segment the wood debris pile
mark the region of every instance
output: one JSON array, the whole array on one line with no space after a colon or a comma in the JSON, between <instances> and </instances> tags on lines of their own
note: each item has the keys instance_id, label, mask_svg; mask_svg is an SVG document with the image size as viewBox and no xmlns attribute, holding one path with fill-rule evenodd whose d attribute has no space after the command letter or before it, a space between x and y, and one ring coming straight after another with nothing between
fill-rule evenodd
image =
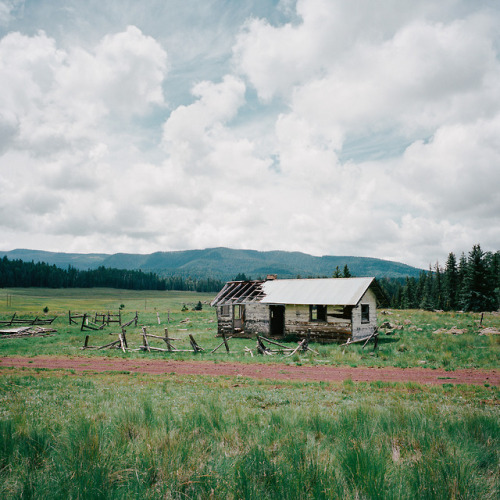
<instances>
[{"instance_id":1,"label":"wood debris pile","mask_svg":"<svg viewBox=\"0 0 500 500\"><path fill-rule=\"evenodd\" d=\"M0 338L16 338L33 337L46 336L52 333L58 332L53 328L46 328L34 326L25 326L11 329L4 329L0 330Z\"/></svg>"}]
</instances>

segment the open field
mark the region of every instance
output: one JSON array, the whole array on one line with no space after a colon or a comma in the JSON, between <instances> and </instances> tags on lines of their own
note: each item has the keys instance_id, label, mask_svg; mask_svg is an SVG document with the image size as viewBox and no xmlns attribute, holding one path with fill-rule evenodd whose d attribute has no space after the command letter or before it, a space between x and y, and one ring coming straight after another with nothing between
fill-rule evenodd
<instances>
[{"instance_id":1,"label":"open field","mask_svg":"<svg viewBox=\"0 0 500 500\"><path fill-rule=\"evenodd\" d=\"M81 350L85 336L90 335L90 345L102 345L116 339L120 327L110 326L100 331L80 332L80 325L68 325L68 309L79 312L117 312L122 303L124 323L139 312L139 325L126 328L129 345L138 346L142 343L141 325L159 335L167 325L178 346L187 348L189 332L206 350L217 346L215 312L206 305L211 295L175 292L140 292L109 290L69 290L3 289L5 300L0 302L0 319L10 318L15 311L21 317L44 316L42 309L48 307L47 317L58 316L52 325L59 331L51 336L13 339L0 338L0 359L27 356L22 367L0 366L0 498L184 498L271 499L294 498L399 499L498 498L500 494L500 390L497 382L500 347L497 336L478 336L480 315L395 311L380 316L380 322L391 321L395 334L384 336L375 352L370 346L313 345L320 355L244 356L244 346L255 347L253 339L230 340L231 353L158 353ZM416 373L432 374L423 383L381 381L383 372ZM477 376L478 368L496 374L494 380L480 379L467 385L459 383L463 371ZM318 382L304 380L316 370L343 371L343 382L331 377ZM463 335L434 334L435 329L464 328ZM498 315L484 315L483 324L500 327ZM374 382L357 382L365 371L378 373ZM204 303L202 311L191 311L198 301ZM199 375L188 374L192 367L202 368ZM98 361L102 366L98 371L91 368ZM287 380L292 372L300 379ZM57 370L56 359L65 361Z\"/></svg>"},{"instance_id":2,"label":"open field","mask_svg":"<svg viewBox=\"0 0 500 500\"><path fill-rule=\"evenodd\" d=\"M479 336L480 315L472 313L437 313L413 310L405 311L387 311L392 314L379 314L379 324L389 320L396 328L393 335L380 335L379 347L374 351L370 344L364 350L360 344L344 347L334 344L313 346L320 354L295 355L287 359L283 355L250 357L244 354L245 347L255 348L255 341L247 339L231 339L229 356L222 348L214 354L207 353L221 342L215 336L217 328L215 311L208 305L213 295L185 292L160 292L105 289L3 289L0 295L0 320L10 319L15 311L20 317L58 316L53 325L58 332L50 336L14 339L0 338L0 356L22 356L55 355L93 357L99 356L132 359L173 359L272 363L284 361L300 365L314 364L357 367L383 367L392 366L402 368L414 367L451 370L464 369L498 369L500 357L500 335ZM165 326L169 328L169 335L181 339L174 344L180 348L189 348L189 333L193 334L196 340L208 352L202 353L164 353L122 352L118 349L106 350L81 350L86 334L90 336L89 345L101 346L117 339L118 325L110 325L99 331L80 331L80 325L69 326L68 310L91 313L110 311L117 314L120 305L124 306L122 313L124 322L132 319L137 310L139 314L139 325L127 327L127 340L132 348L142 344L141 325L146 325L148 333L163 335ZM483 325L500 329L500 314L489 313L484 315ZM462 328L465 333L458 335L432 333L439 329ZM203 311L191 310L199 300L203 303ZM49 310L45 316L42 311L46 306ZM157 323L157 312L160 316L161 324ZM161 342L150 344L164 347ZM181 312L183 305L187 306L187 311Z\"/></svg>"},{"instance_id":3,"label":"open field","mask_svg":"<svg viewBox=\"0 0 500 500\"><path fill-rule=\"evenodd\" d=\"M496 499L500 493L500 426L498 416L499 388L479 386L422 386L417 384L371 383L317 383L258 381L240 377L225 377L125 374L75 374L68 371L3 370L0 379L0 492L1 498L261 498L398 498L467 498Z\"/></svg>"}]
</instances>

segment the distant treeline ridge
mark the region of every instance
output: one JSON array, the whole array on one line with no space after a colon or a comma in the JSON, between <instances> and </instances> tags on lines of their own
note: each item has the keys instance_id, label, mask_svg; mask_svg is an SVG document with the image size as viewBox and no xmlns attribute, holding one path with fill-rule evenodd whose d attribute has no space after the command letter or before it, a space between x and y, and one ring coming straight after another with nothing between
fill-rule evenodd
<instances>
[{"instance_id":1,"label":"distant treeline ridge","mask_svg":"<svg viewBox=\"0 0 500 500\"><path fill-rule=\"evenodd\" d=\"M387 278L378 280L390 300L391 307L399 309L409 309L483 311L492 311L500 309L500 251L492 252L483 252L479 244L474 246L467 256L463 253L458 261L454 254L450 253L444 267L437 264L427 272L423 270L418 278L410 277L405 279ZM13 260L3 257L0 261L0 287L90 288L95 287L105 287L136 290L168 290L210 292L219 292L225 283L220 280L211 278L200 279L178 276L161 277L152 272L101 267L94 270L78 270L70 266L66 269L44 263L25 262L21 260ZM338 266L332 277L350 277L351 274L346 264L342 273ZM251 279L241 272L236 276L236 280Z\"/></svg>"},{"instance_id":2,"label":"distant treeline ridge","mask_svg":"<svg viewBox=\"0 0 500 500\"><path fill-rule=\"evenodd\" d=\"M161 277L151 272L146 273L139 270L128 270L100 267L94 270L78 270L70 266L66 269L44 263L25 262L21 260L10 260L5 256L0 261L0 287L36 287L59 288L80 288L107 287L120 289L143 290L168 290L210 292L218 292L224 284L219 280L209 278L199 279L177 276Z\"/></svg>"}]
</instances>

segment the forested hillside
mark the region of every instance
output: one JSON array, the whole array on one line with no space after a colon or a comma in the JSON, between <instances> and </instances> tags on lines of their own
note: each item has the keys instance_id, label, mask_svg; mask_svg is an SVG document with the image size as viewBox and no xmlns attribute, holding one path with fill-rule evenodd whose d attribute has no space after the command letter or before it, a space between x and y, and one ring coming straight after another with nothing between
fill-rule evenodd
<instances>
[{"instance_id":1,"label":"forested hillside","mask_svg":"<svg viewBox=\"0 0 500 500\"><path fill-rule=\"evenodd\" d=\"M268 273L278 273L280 278L293 277L342 277L376 275L376 273L359 273L357 266L351 267L353 258L325 258L339 263L329 272L316 272L316 267L294 275L270 264L253 274L247 260L240 260L240 267L228 262L225 281L207 275L207 269L197 272L195 267L190 267L192 275L186 277L182 274L162 276L155 272L148 271L112 268L101 265L95 269L81 270L70 265L65 268L42 262L25 262L19 259L11 260L4 256L0 261L0 287L35 287L70 288L107 287L138 290L180 290L206 292L218 292L226 280L236 279L241 280L262 278ZM500 252L483 252L480 245L475 245L468 255L462 254L459 260L451 252L444 267L437 264L428 271L422 271L416 276L408 275L404 278L394 278L389 271L387 275L379 275L379 282L389 298L392 307L401 309L414 308L438 310L491 311L500 308ZM224 266L224 256L218 252L211 257L218 261L218 267ZM178 265L182 267L182 258L193 264L193 254L189 257L178 255ZM300 262L305 254L292 254ZM369 261L378 259L363 259Z\"/></svg>"},{"instance_id":2,"label":"forested hillside","mask_svg":"<svg viewBox=\"0 0 500 500\"><path fill-rule=\"evenodd\" d=\"M7 252L0 252L0 256L6 256L12 260L18 259L28 262L45 262L65 269L69 266L81 270L96 269L101 266L118 269L137 270L156 273L161 277L175 276L192 277L199 279L217 279L223 281L232 280L239 272L254 278L264 277L268 274L276 274L281 278L332 276L338 267L342 268L347 264L353 275L397 278L418 277L422 270L401 263L372 258L347 256L328 256L318 257L299 252L238 250L220 247L211 249L168 252L158 252L146 255L121 253L112 255L100 254L72 254L45 252L34 250L15 250Z\"/></svg>"}]
</instances>

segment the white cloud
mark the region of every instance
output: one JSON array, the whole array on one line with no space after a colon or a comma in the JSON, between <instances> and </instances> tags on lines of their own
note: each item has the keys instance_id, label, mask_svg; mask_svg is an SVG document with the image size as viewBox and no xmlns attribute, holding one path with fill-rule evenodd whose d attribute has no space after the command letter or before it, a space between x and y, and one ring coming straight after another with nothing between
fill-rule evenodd
<instances>
[{"instance_id":1,"label":"white cloud","mask_svg":"<svg viewBox=\"0 0 500 500\"><path fill-rule=\"evenodd\" d=\"M58 49L55 41L41 31L32 37L12 32L0 40L0 77L3 91L0 95L0 153L5 153L0 159L2 175L0 209L4 215L1 224L4 228L22 227L51 234L96 234L119 226L120 219L130 218L130 214L123 215L118 192L116 199L110 194L122 171L132 164L138 153L133 144L120 142L120 130L127 130L127 120L150 111L151 106L164 106L162 85L166 72L166 52L155 40L144 35L135 27L130 27L124 32L106 36L90 52L77 47L69 50ZM114 164L124 152L129 155L125 164ZM17 207L17 213L10 208Z\"/></svg>"},{"instance_id":2,"label":"white cloud","mask_svg":"<svg viewBox=\"0 0 500 500\"><path fill-rule=\"evenodd\" d=\"M137 27L129 26L125 32L105 36L91 53L81 50L74 50L68 56L68 65L61 69L57 79L59 85L67 95L72 94L74 100L82 104L92 100L105 113L117 113L126 117L135 113L146 113L150 104L162 105L164 101L161 86L166 74L167 64L166 51L152 38L144 35Z\"/></svg>"},{"instance_id":3,"label":"white cloud","mask_svg":"<svg viewBox=\"0 0 500 500\"><path fill-rule=\"evenodd\" d=\"M225 123L235 116L238 110L244 102L245 85L241 80L227 74L221 83L217 84L205 81L198 83L192 90L192 94L197 99L194 103L187 106L180 106L172 112L163 129L163 138L164 146L170 156L189 170L203 169L207 166L204 159L211 149L210 145L213 141L213 136L218 134L222 129Z\"/></svg>"},{"instance_id":4,"label":"white cloud","mask_svg":"<svg viewBox=\"0 0 500 500\"><path fill-rule=\"evenodd\" d=\"M411 137L431 133L439 124L463 119L468 120L482 113L488 114L499 106L499 65L493 48L485 33L485 23L474 19L467 21L458 21L446 26L439 24L431 25L419 22L403 27L392 39L379 44L369 43L360 43L340 58L337 63L323 76L294 88L292 110L308 122L308 127L314 127L324 136L337 137L351 133L397 127L401 133ZM335 147L342 146L337 139Z\"/></svg>"},{"instance_id":5,"label":"white cloud","mask_svg":"<svg viewBox=\"0 0 500 500\"><path fill-rule=\"evenodd\" d=\"M472 222L480 217L483 221L499 218L500 210L500 197L497 189L500 184L500 145L497 139L500 133L500 114L493 120L483 120L470 124L457 124L441 127L427 144L421 141L413 143L406 151L402 159L402 165L397 175L401 182L407 179L415 192L425 193L427 206L435 215L455 222L464 221Z\"/></svg>"},{"instance_id":6,"label":"white cloud","mask_svg":"<svg viewBox=\"0 0 500 500\"><path fill-rule=\"evenodd\" d=\"M18 33L10 33L0 41L0 76L3 90L0 97L3 121L12 129L17 127L17 134L8 134L11 140L16 139L16 147L38 154L49 154L71 146L76 140L95 140L97 127L104 125L103 119L115 113L120 120L126 119L132 114L148 113L150 105L163 105L163 98L161 85L166 73L166 53L152 38L145 36L135 27L130 27L124 32L107 36L90 52L77 48L67 51L58 49L54 40L41 31L32 38Z\"/></svg>"},{"instance_id":7,"label":"white cloud","mask_svg":"<svg viewBox=\"0 0 500 500\"><path fill-rule=\"evenodd\" d=\"M500 201L495 189L499 184L500 80L498 10L487 3L456 0L409 2L398 0L349 2L326 0L284 1L266 17L250 17L243 25L228 28L229 20L242 18L236 6L212 1L209 18L195 18L189 28L187 11L171 3L157 11L178 16L179 24L169 18L169 32L160 38L160 21L121 6L120 27L92 42L79 40L75 31L58 38L51 22L32 26L27 31L10 32L0 39L0 222L5 248L27 246L58 250L147 252L223 245L240 248L300 250L316 254L359 255L391 258L425 267L451 250L460 251L479 241L486 248L498 248ZM200 38L190 35L201 24L209 22ZM79 29L94 21L89 7ZM98 15L117 10L103 3ZM70 12L81 12L75 2ZM9 25L15 8L4 21ZM103 20L96 31L110 24Z\"/></svg>"}]
</instances>

